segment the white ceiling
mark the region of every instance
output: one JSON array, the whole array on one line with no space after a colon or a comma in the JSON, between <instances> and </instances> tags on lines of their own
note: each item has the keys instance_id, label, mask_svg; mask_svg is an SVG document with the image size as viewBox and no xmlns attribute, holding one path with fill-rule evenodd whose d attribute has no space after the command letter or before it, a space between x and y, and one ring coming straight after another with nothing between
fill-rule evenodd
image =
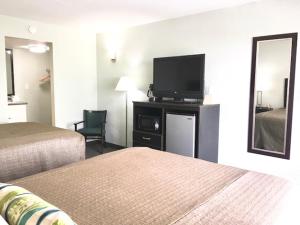
<instances>
[{"instance_id":1,"label":"white ceiling","mask_svg":"<svg viewBox=\"0 0 300 225\"><path fill-rule=\"evenodd\" d=\"M138 25L166 19L184 16L217 9L235 6L258 0L0 0L0 14L5 15L29 19L49 23L76 26L81 26L99 31Z\"/></svg>"}]
</instances>

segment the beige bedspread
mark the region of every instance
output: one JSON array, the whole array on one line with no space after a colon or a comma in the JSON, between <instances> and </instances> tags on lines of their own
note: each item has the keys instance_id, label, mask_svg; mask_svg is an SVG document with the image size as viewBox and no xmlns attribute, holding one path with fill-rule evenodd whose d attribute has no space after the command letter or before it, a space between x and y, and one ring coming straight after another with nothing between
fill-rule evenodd
<instances>
[{"instance_id":1,"label":"beige bedspread","mask_svg":"<svg viewBox=\"0 0 300 225\"><path fill-rule=\"evenodd\" d=\"M275 209L288 186L286 181L272 176L247 171L204 161L146 148L130 148L101 156L64 167L22 179L12 182L28 189L65 211L80 225L142 225L151 224L155 225L170 224L192 224L215 225L221 224L244 225L266 225L273 217L273 209Z\"/></svg>"},{"instance_id":2,"label":"beige bedspread","mask_svg":"<svg viewBox=\"0 0 300 225\"><path fill-rule=\"evenodd\" d=\"M10 180L19 178L34 174L74 162L85 159L85 145L84 138L79 134L71 131L37 123L14 123L10 124L0 124L0 182L4 182Z\"/></svg>"}]
</instances>

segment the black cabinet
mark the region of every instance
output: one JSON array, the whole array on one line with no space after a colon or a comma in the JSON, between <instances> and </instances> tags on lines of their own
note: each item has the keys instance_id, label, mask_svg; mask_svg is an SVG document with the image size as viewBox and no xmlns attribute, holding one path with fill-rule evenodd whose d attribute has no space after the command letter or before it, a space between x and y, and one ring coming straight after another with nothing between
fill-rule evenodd
<instances>
[{"instance_id":1,"label":"black cabinet","mask_svg":"<svg viewBox=\"0 0 300 225\"><path fill-rule=\"evenodd\" d=\"M205 105L189 103L181 103L137 102L133 102L133 146L138 147L143 146L164 151L166 150L166 116L168 113L191 114L196 115L196 137L194 145L195 147L195 157L214 162L218 162L218 148L219 126L219 117L220 105ZM141 115L146 115L146 118L154 118L158 121L160 127L159 132L148 128L144 130L140 123L141 123ZM183 128L181 132L186 132ZM148 121L147 124L151 124Z\"/></svg>"},{"instance_id":2,"label":"black cabinet","mask_svg":"<svg viewBox=\"0 0 300 225\"><path fill-rule=\"evenodd\" d=\"M149 147L155 149L161 150L162 139L162 135L160 134L151 133L138 131L134 131L133 134L133 146L140 146Z\"/></svg>"}]
</instances>

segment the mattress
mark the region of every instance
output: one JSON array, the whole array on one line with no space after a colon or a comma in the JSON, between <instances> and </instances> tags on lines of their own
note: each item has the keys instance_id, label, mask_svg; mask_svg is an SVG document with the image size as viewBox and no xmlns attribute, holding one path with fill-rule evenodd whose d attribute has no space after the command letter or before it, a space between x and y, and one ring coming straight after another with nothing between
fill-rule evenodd
<instances>
[{"instance_id":1,"label":"mattress","mask_svg":"<svg viewBox=\"0 0 300 225\"><path fill-rule=\"evenodd\" d=\"M20 123L0 124L0 182L5 182L9 180L20 178L58 167L85 159L85 144L84 137L75 132L46 125L37 123L27 122L29 123Z\"/></svg>"},{"instance_id":2,"label":"mattress","mask_svg":"<svg viewBox=\"0 0 300 225\"><path fill-rule=\"evenodd\" d=\"M38 195L68 213L78 225L100 225L104 224L115 225L132 225L193 224L213 225L220 224L259 225L272 224L276 211L289 187L289 183L280 178L204 161L146 148L131 148L110 153L50 171L10 182L21 186Z\"/></svg>"}]
</instances>

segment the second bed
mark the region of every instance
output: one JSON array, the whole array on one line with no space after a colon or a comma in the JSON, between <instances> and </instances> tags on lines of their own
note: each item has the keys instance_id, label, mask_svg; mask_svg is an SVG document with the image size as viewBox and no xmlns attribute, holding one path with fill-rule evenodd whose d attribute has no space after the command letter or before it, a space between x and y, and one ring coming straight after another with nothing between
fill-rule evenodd
<instances>
[{"instance_id":1,"label":"second bed","mask_svg":"<svg viewBox=\"0 0 300 225\"><path fill-rule=\"evenodd\" d=\"M15 179L20 178L58 167L85 159L85 141L83 136L75 132L68 130L49 126L44 124L28 122L26 123L20 123L0 124L0 182L4 182Z\"/></svg>"}]
</instances>

